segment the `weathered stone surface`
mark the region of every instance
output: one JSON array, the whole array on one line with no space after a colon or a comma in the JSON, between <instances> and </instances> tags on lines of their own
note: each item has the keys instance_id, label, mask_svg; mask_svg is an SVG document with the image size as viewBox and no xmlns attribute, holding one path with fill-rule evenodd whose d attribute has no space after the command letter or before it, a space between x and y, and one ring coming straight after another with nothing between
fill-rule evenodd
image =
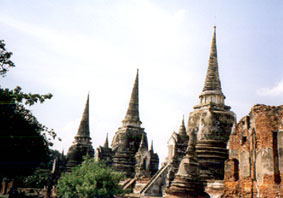
<instances>
[{"instance_id":1,"label":"weathered stone surface","mask_svg":"<svg viewBox=\"0 0 283 198\"><path fill-rule=\"evenodd\" d=\"M219 180L224 178L224 162L228 157L228 151L226 148L230 133L235 120L234 114L228 110L215 108L205 108L197 109L193 112L190 115L188 126L188 130L197 130L197 139L196 150L200 167L200 176L202 181L213 179Z\"/></svg>"},{"instance_id":2,"label":"weathered stone surface","mask_svg":"<svg viewBox=\"0 0 283 198\"><path fill-rule=\"evenodd\" d=\"M136 180L135 186L133 190L133 193L138 194L140 194L141 191L146 185L149 181L151 179L148 177L143 177L145 178L140 178Z\"/></svg>"},{"instance_id":3,"label":"weathered stone surface","mask_svg":"<svg viewBox=\"0 0 283 198\"><path fill-rule=\"evenodd\" d=\"M150 196L162 196L164 193L166 187L168 188L175 177L175 176L178 171L180 163L185 155L188 144L189 137L186 132L185 124L184 123L184 119L183 119L179 129L179 133L173 132L173 133L168 142L168 155L166 159L166 161L159 171L154 175L145 187L141 192L141 195L145 197Z\"/></svg>"},{"instance_id":4,"label":"weathered stone surface","mask_svg":"<svg viewBox=\"0 0 283 198\"><path fill-rule=\"evenodd\" d=\"M157 154L153 152L153 147L152 150L148 150L147 136L144 130L145 129L141 127L141 123L139 115L139 74L137 70L137 73L132 91L130 100L128 108L124 119L122 122L122 126L118 128L112 141L111 148L108 147L108 138L107 141L107 147L99 147L97 150L97 154L96 159L106 161L116 170L124 173L128 178L139 177L150 177L155 174L158 169L159 159ZM142 140L142 148L139 148Z\"/></svg>"},{"instance_id":5,"label":"weathered stone surface","mask_svg":"<svg viewBox=\"0 0 283 198\"><path fill-rule=\"evenodd\" d=\"M84 156L88 155L89 157L93 157L94 155L94 150L92 146L89 129L89 96L88 96L84 111L78 131L72 146L69 149L67 155L67 162L66 167L69 172L73 167L78 165L78 164L82 163L83 159Z\"/></svg>"},{"instance_id":6,"label":"weathered stone surface","mask_svg":"<svg viewBox=\"0 0 283 198\"><path fill-rule=\"evenodd\" d=\"M140 192L141 197L151 197L149 196L158 197L162 197L162 196L164 193L166 185L166 180L170 164L164 164L156 173L149 181Z\"/></svg>"},{"instance_id":7,"label":"weathered stone surface","mask_svg":"<svg viewBox=\"0 0 283 198\"><path fill-rule=\"evenodd\" d=\"M137 71L137 73L130 100L128 109L122 125L115 134L112 143L113 159L112 167L116 170L125 173L127 177L135 177L135 169L136 161L135 156L138 151L142 137L143 136L145 141L146 147L148 147L147 142L147 137L145 131L144 133L144 128L141 128L141 122L139 116L139 105L138 90L139 76Z\"/></svg>"},{"instance_id":8,"label":"weathered stone surface","mask_svg":"<svg viewBox=\"0 0 283 198\"><path fill-rule=\"evenodd\" d=\"M118 132L116 134L113 139L112 145L112 149L114 153L113 158L113 163L112 165L114 169L125 173L127 177L134 177L135 175L135 155L138 151L142 136L144 135L145 139L147 139L146 134L143 128L132 127L128 127L126 128L119 128Z\"/></svg>"},{"instance_id":9,"label":"weathered stone surface","mask_svg":"<svg viewBox=\"0 0 283 198\"><path fill-rule=\"evenodd\" d=\"M167 177L166 180L166 186L169 187L174 179L179 167L181 161L185 155L186 154L186 150L188 146L189 137L186 132L185 124L184 123L184 119L183 119L179 129L179 132L177 133L173 132L168 142L168 156L166 160L166 163L169 164Z\"/></svg>"},{"instance_id":10,"label":"weathered stone surface","mask_svg":"<svg viewBox=\"0 0 283 198\"><path fill-rule=\"evenodd\" d=\"M212 41L208 67L203 90L199 97L200 99L200 103L194 107L194 111L190 113L188 122L187 133L189 137L189 142L194 142L193 146L189 144L188 149L192 151L192 148L195 152L186 153L179 166L177 174L173 174L169 175L170 180L173 176L174 180L168 185L166 191L166 196L184 197L189 196L193 197L202 196L209 196L204 191L205 186L207 191L213 195L219 195L218 191L223 190L223 185L217 185L214 181L224 179L224 163L228 158L227 143L232 130L232 128L235 123L235 117L234 113L230 111L230 107L225 105L224 101L225 97L222 91L218 68L216 40L216 30L214 26L214 31ZM169 151L169 159L173 159L173 151ZM192 134L195 139L196 140L192 141ZM169 169L169 173L174 172ZM206 186L210 182L211 186Z\"/></svg>"},{"instance_id":11,"label":"weathered stone surface","mask_svg":"<svg viewBox=\"0 0 283 198\"><path fill-rule=\"evenodd\" d=\"M165 197L170 197L174 196L181 197L209 197L204 191L203 183L200 181L199 174L199 166L198 159L196 153L195 147L196 143L196 131L190 131L189 135L190 137L187 150L186 149L186 154L183 158L179 166L178 172L177 173L175 177L170 186L164 191L166 192Z\"/></svg>"},{"instance_id":12,"label":"weathered stone surface","mask_svg":"<svg viewBox=\"0 0 283 198\"><path fill-rule=\"evenodd\" d=\"M228 151L226 148L233 124L235 123L235 117L234 113L230 111L230 107L225 105L224 101L225 97L222 91L219 77L217 56L216 37L216 31L214 27L214 30L207 73L203 90L200 96L200 104L194 107L194 111L190 113L187 132L197 130L197 136L196 151L199 163L200 179L204 182L208 180L220 180L224 178L224 162L228 157Z\"/></svg>"},{"instance_id":13,"label":"weathered stone surface","mask_svg":"<svg viewBox=\"0 0 283 198\"><path fill-rule=\"evenodd\" d=\"M229 160L226 161L225 170L225 192L223 197L267 197L274 198L283 196L282 173L282 162L280 165L280 160L282 160L282 136L281 137L283 126L283 106L273 107L275 106L255 105L247 117L242 118L236 126L234 133L230 136L229 145ZM231 164L232 161L237 163Z\"/></svg>"},{"instance_id":14,"label":"weathered stone surface","mask_svg":"<svg viewBox=\"0 0 283 198\"><path fill-rule=\"evenodd\" d=\"M153 146L153 141L151 147L151 148L149 151L148 149L146 140L145 139L143 135L142 138L139 149L136 153L135 156L136 161L135 166L135 177L139 179L142 178L147 178L148 181L158 170L159 160L158 154L154 153Z\"/></svg>"},{"instance_id":15,"label":"weathered stone surface","mask_svg":"<svg viewBox=\"0 0 283 198\"><path fill-rule=\"evenodd\" d=\"M102 161L109 166L112 166L113 154L112 150L109 146L108 139L108 133L105 141L104 146L100 146L96 149L95 158L98 161Z\"/></svg>"},{"instance_id":16,"label":"weathered stone surface","mask_svg":"<svg viewBox=\"0 0 283 198\"><path fill-rule=\"evenodd\" d=\"M205 191L207 193L208 193L210 198L221 198L223 194L224 190L224 184L223 180L209 180L206 182Z\"/></svg>"}]
</instances>

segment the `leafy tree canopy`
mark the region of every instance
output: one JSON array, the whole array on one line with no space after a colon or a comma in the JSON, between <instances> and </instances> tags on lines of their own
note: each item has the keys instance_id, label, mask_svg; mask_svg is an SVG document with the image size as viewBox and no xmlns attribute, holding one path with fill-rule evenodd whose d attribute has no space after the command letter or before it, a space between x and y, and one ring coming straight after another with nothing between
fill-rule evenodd
<instances>
[{"instance_id":1,"label":"leafy tree canopy","mask_svg":"<svg viewBox=\"0 0 283 198\"><path fill-rule=\"evenodd\" d=\"M0 164L0 177L12 177L31 174L30 173L38 166L47 159L50 154L49 147L53 143L50 141L56 137L56 133L38 122L38 121L26 107L25 105L32 105L38 102L44 102L45 99L49 99L53 96L50 94L42 95L22 92L21 88L17 87L14 89L2 88L0 87ZM12 53L6 50L4 41L0 39L0 77L4 77L9 69L15 67L14 63L11 60Z\"/></svg>"},{"instance_id":2,"label":"leafy tree canopy","mask_svg":"<svg viewBox=\"0 0 283 198\"><path fill-rule=\"evenodd\" d=\"M86 159L82 164L74 168L71 172L63 174L59 180L57 186L59 195L65 198L111 198L115 195L123 194L124 192L118 184L124 177L123 173L116 172L101 162L97 162L93 159Z\"/></svg>"},{"instance_id":3,"label":"leafy tree canopy","mask_svg":"<svg viewBox=\"0 0 283 198\"><path fill-rule=\"evenodd\" d=\"M49 179L51 175L50 170L46 169L41 169L39 168L34 171L32 175L29 176L24 178L22 182L23 182L23 186L26 187L38 188L42 188L47 185Z\"/></svg>"},{"instance_id":4,"label":"leafy tree canopy","mask_svg":"<svg viewBox=\"0 0 283 198\"><path fill-rule=\"evenodd\" d=\"M5 48L5 44L3 40L0 40L0 75L3 76L4 76L9 69L10 68L15 66L13 62L10 59L12 55L12 52L8 52Z\"/></svg>"}]
</instances>

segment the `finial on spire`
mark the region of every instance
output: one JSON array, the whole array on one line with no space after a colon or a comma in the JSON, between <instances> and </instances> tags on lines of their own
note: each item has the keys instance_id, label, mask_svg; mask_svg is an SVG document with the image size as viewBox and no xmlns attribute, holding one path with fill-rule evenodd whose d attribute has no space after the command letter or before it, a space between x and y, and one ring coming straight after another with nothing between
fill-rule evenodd
<instances>
[{"instance_id":1,"label":"finial on spire","mask_svg":"<svg viewBox=\"0 0 283 198\"><path fill-rule=\"evenodd\" d=\"M151 151L153 154L154 152L153 143L153 139L151 142L150 152Z\"/></svg>"},{"instance_id":2,"label":"finial on spire","mask_svg":"<svg viewBox=\"0 0 283 198\"><path fill-rule=\"evenodd\" d=\"M186 135L186 130L184 120L184 114L182 120L179 130L179 135Z\"/></svg>"},{"instance_id":3,"label":"finial on spire","mask_svg":"<svg viewBox=\"0 0 283 198\"><path fill-rule=\"evenodd\" d=\"M213 36L211 44L210 55L209 60L207 73L204 86L203 91L212 90L221 90L221 85L219 77L218 66L217 50L216 41L216 26L214 26L214 29Z\"/></svg>"},{"instance_id":4,"label":"finial on spire","mask_svg":"<svg viewBox=\"0 0 283 198\"><path fill-rule=\"evenodd\" d=\"M109 148L108 138L108 134L107 132L106 139L104 144L104 148Z\"/></svg>"},{"instance_id":5,"label":"finial on spire","mask_svg":"<svg viewBox=\"0 0 283 198\"><path fill-rule=\"evenodd\" d=\"M84 137L89 137L89 94L88 94L86 103L82 118L80 124L77 134L77 136Z\"/></svg>"},{"instance_id":6,"label":"finial on spire","mask_svg":"<svg viewBox=\"0 0 283 198\"><path fill-rule=\"evenodd\" d=\"M140 145L138 150L140 151L144 150L148 150L146 139L145 138L143 133L142 135Z\"/></svg>"},{"instance_id":7,"label":"finial on spire","mask_svg":"<svg viewBox=\"0 0 283 198\"><path fill-rule=\"evenodd\" d=\"M123 121L124 126L133 126L140 127L141 123L139 116L139 69L137 69L137 72L134 84L132 91L130 100L127 112L125 117Z\"/></svg>"},{"instance_id":8,"label":"finial on spire","mask_svg":"<svg viewBox=\"0 0 283 198\"><path fill-rule=\"evenodd\" d=\"M219 76L218 61L217 53L216 36L216 25L212 28L214 29L211 44L210 53L207 71L203 90L200 96L200 100L201 105L206 105L211 103L223 105L225 97L222 92L221 84Z\"/></svg>"}]
</instances>

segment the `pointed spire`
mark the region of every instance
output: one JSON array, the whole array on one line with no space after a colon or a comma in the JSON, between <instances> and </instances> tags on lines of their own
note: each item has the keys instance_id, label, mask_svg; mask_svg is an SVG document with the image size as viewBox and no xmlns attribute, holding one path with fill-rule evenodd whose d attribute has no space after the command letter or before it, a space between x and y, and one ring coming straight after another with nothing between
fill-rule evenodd
<instances>
[{"instance_id":1,"label":"pointed spire","mask_svg":"<svg viewBox=\"0 0 283 198\"><path fill-rule=\"evenodd\" d=\"M186 130L184 120L184 114L183 117L179 130L179 135L186 135Z\"/></svg>"},{"instance_id":2,"label":"pointed spire","mask_svg":"<svg viewBox=\"0 0 283 198\"><path fill-rule=\"evenodd\" d=\"M80 124L77 134L77 137L89 137L90 132L89 131L89 94L88 94L86 103L82 118Z\"/></svg>"},{"instance_id":3,"label":"pointed spire","mask_svg":"<svg viewBox=\"0 0 283 198\"><path fill-rule=\"evenodd\" d=\"M139 116L139 71L137 68L137 72L136 77L132 91L130 100L127 112L125 117L123 121L124 126L133 126L140 127L141 123Z\"/></svg>"},{"instance_id":4,"label":"pointed spire","mask_svg":"<svg viewBox=\"0 0 283 198\"><path fill-rule=\"evenodd\" d=\"M106 139L104 144L104 148L109 148L108 138L108 134L107 132Z\"/></svg>"},{"instance_id":5,"label":"pointed spire","mask_svg":"<svg viewBox=\"0 0 283 198\"><path fill-rule=\"evenodd\" d=\"M204 87L200 96L201 101L201 105L205 105L210 103L221 104L222 104L223 106L225 97L222 92L221 84L219 76L218 63L217 51L216 40L216 26L214 26L213 38L212 39L209 58L208 67L205 80Z\"/></svg>"},{"instance_id":6,"label":"pointed spire","mask_svg":"<svg viewBox=\"0 0 283 198\"><path fill-rule=\"evenodd\" d=\"M154 152L153 143L153 139L151 142L150 152L151 151L153 154Z\"/></svg>"},{"instance_id":7,"label":"pointed spire","mask_svg":"<svg viewBox=\"0 0 283 198\"><path fill-rule=\"evenodd\" d=\"M218 66L217 52L216 39L216 26L214 26L214 29L213 36L211 44L210 55L209 60L207 73L204 86L203 91L212 90L220 90L221 92L221 85L219 77Z\"/></svg>"},{"instance_id":8,"label":"pointed spire","mask_svg":"<svg viewBox=\"0 0 283 198\"><path fill-rule=\"evenodd\" d=\"M142 135L140 145L138 151L148 150L146 139L145 138L143 133Z\"/></svg>"}]
</instances>

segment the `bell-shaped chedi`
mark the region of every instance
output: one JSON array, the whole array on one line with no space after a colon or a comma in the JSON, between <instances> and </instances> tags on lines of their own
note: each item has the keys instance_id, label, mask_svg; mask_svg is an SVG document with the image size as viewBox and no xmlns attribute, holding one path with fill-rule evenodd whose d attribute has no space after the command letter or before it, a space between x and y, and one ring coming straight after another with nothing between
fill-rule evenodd
<instances>
[{"instance_id":1,"label":"bell-shaped chedi","mask_svg":"<svg viewBox=\"0 0 283 198\"><path fill-rule=\"evenodd\" d=\"M199 165L197 157L195 150L196 140L196 133L195 135L196 130L191 130L190 133L190 138L186 152L186 155L185 155L180 163L178 171L173 181L169 188L166 189L166 191L165 198L171 198L175 197L182 198L200 198L209 197L205 192L204 194L204 189L199 177Z\"/></svg>"},{"instance_id":2,"label":"bell-shaped chedi","mask_svg":"<svg viewBox=\"0 0 283 198\"><path fill-rule=\"evenodd\" d=\"M204 86L199 97L200 101L198 105L194 107L194 111L190 113L187 128L187 138L184 134L185 128L183 122L178 133L173 133L168 143L169 153L167 159L167 163L165 167L168 172L166 179L166 197L171 198L184 197L209 197L203 191L209 187L206 185L208 181L222 180L224 176L224 162L228 157L227 143L231 133L232 127L235 122L235 114L230 111L230 107L225 105L225 97L222 90L219 73L216 38L216 26L214 29L208 65ZM180 137L185 137L187 145L189 140L189 148L183 156L183 145ZM212 187L217 187L214 183Z\"/></svg>"},{"instance_id":3,"label":"bell-shaped chedi","mask_svg":"<svg viewBox=\"0 0 283 198\"><path fill-rule=\"evenodd\" d=\"M224 162L228 157L227 143L231 133L232 127L235 122L235 114L231 111L229 106L226 106L224 101L225 97L222 91L219 75L218 60L216 42L216 27L214 27L213 37L212 40L207 72L205 80L204 87L200 96L200 104L194 107L194 111L190 113L188 124L188 130L198 129L197 136L196 151L198 158L200 170L200 177L202 181L206 181L210 179L214 180L217 179L223 179L224 175Z\"/></svg>"},{"instance_id":4,"label":"bell-shaped chedi","mask_svg":"<svg viewBox=\"0 0 283 198\"><path fill-rule=\"evenodd\" d=\"M67 170L69 170L73 167L81 163L82 163L83 159L84 156L88 155L89 157L93 157L94 155L94 150L92 146L90 134L89 125L89 96L88 94L87 100L83 114L79 127L78 131L72 146L69 149L67 155L67 162L66 167L67 165Z\"/></svg>"},{"instance_id":5,"label":"bell-shaped chedi","mask_svg":"<svg viewBox=\"0 0 283 198\"><path fill-rule=\"evenodd\" d=\"M168 142L168 155L166 159L166 164L170 164L168 168L168 173L166 177L166 186L168 187L170 186L173 179L174 179L179 167L179 165L181 161L186 153L186 150L188 146L189 137L187 134L184 119L183 117L178 133L174 132L173 133L170 138Z\"/></svg>"},{"instance_id":6,"label":"bell-shaped chedi","mask_svg":"<svg viewBox=\"0 0 283 198\"><path fill-rule=\"evenodd\" d=\"M141 127L141 123L139 113L139 72L137 69L137 72L128 108L124 119L122 122L122 126L118 128L118 131L116 132L112 142L113 158L113 162L112 167L116 170L125 173L127 177L135 177L135 167L136 163L135 156L139 149L142 138L144 135L144 143L147 149L148 146L147 143L147 137L145 131L144 133L144 128Z\"/></svg>"}]
</instances>

